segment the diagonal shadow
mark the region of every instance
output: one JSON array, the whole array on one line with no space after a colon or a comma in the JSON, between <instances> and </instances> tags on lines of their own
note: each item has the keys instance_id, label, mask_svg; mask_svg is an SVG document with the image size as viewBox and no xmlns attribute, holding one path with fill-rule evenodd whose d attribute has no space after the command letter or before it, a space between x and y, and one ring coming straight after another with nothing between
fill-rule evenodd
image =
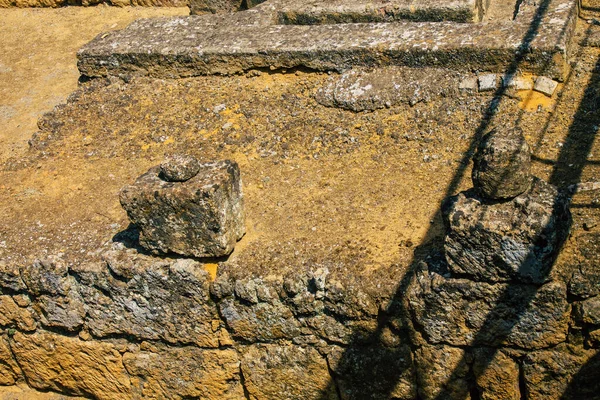
<instances>
[{"instance_id":1,"label":"diagonal shadow","mask_svg":"<svg viewBox=\"0 0 600 400\"><path fill-rule=\"evenodd\" d=\"M600 74L594 72L584 94L583 98L575 114L564 144L554 165L549 182L557 186L562 187L580 182L585 164L585 160L589 157L596 134L597 127L600 122L600 114L597 110L597 105L600 100L600 94L598 90L600 86ZM501 296L495 309L491 311L482 326L473 339L472 343L476 344L481 342L493 332L499 343L503 342L510 334L522 315L526 308L521 308L514 318L503 320L502 331L498 333L497 317L496 313L503 304L508 304L515 301L510 285ZM553 210L553 215L559 215L563 212L562 208L571 203L573 194L569 192L562 192L554 199ZM477 360L483 371L490 365L499 349L494 349ZM538 290L521 291L522 295L518 299L519 304L530 304L536 295ZM460 378L459 370L454 370L447 383ZM552 227L547 226L539 237L550 236ZM598 60L594 71L598 71L600 67L600 60ZM442 400L444 396L440 394L435 400ZM535 257L535 254L531 253L527 257ZM527 259L521 266L527 265ZM467 362L466 358L462 362ZM478 379L475 374L474 379Z\"/></svg>"},{"instance_id":2,"label":"diagonal shadow","mask_svg":"<svg viewBox=\"0 0 600 400\"><path fill-rule=\"evenodd\" d=\"M410 338L410 328L412 324L406 304L405 294L415 278L415 273L427 259L440 250L442 238L431 228L422 245L417 248L412 261L399 283L394 295L379 318L376 330L366 339L361 335L356 335L342 355L337 365L354 363L356 350L367 346L376 347L383 352L390 351L380 343L385 328L389 326L393 320L401 321L398 334L405 339ZM390 398L398 380L408 371L398 370L389 372L389 366L378 366L380 359L367 357L367 361L360 363L361 375L348 377L352 379L359 379L368 382L363 391L359 389L353 393L347 393L343 398L379 398ZM467 151L465 153L455 174L446 189L446 197L452 194L456 191L468 168L469 163L484 133L488 131L495 113L507 89L502 85L495 93L486 110ZM516 74L519 67L524 60L532 42L539 30L542 18L548 10L550 0L543 0L538 7L531 24L514 59L504 73L504 78L509 79ZM553 173L551 182L554 183L566 173L559 167L568 163L568 158L574 155L569 150L569 146L564 146L559 161ZM488 316L479 334L480 338L484 336L484 332L492 328L497 330L497 324L493 324L496 314L493 310ZM518 316L513 321L509 321L504 332L496 332L496 337L507 335L518 321ZM522 300L526 304L530 303L537 291L528 291ZM574 181L581 176L581 172L570 171L569 177ZM329 387L323 393L322 399L326 399L335 383L331 382ZM501 297L501 302L512 296L512 290L507 290ZM589 147L579 149L585 152L576 152L579 160L582 154L589 154ZM556 199L554 206L557 213L561 203ZM385 368L385 379L377 375ZM493 357L493 353L487 360L479 360L488 364ZM455 370L449 381L458 374ZM519 115L516 126L521 117ZM444 398L438 395L438 399Z\"/></svg>"}]
</instances>

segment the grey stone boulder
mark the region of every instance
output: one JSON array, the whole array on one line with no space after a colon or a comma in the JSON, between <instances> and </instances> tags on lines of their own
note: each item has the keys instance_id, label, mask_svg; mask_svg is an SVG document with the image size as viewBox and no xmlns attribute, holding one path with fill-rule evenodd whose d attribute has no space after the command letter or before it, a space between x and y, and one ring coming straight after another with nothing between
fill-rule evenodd
<instances>
[{"instance_id":1,"label":"grey stone boulder","mask_svg":"<svg viewBox=\"0 0 600 400\"><path fill-rule=\"evenodd\" d=\"M171 252L187 256L204 257L218 257L230 254L236 243L244 234L244 215L240 173L238 165L231 161L221 161L201 165L197 174L185 182L170 182L162 179L161 167L154 167L138 178L134 184L126 186L121 190L120 200L131 221L140 228L140 244L149 251L160 254Z\"/></svg>"},{"instance_id":2,"label":"grey stone boulder","mask_svg":"<svg viewBox=\"0 0 600 400\"><path fill-rule=\"evenodd\" d=\"M472 176L474 186L481 195L493 199L507 199L516 197L529 189L532 180L531 169L531 156L530 149L520 129L518 128L498 126L484 136L478 148L474 161Z\"/></svg>"},{"instance_id":3,"label":"grey stone boulder","mask_svg":"<svg viewBox=\"0 0 600 400\"><path fill-rule=\"evenodd\" d=\"M509 201L495 202L482 197L473 189L449 198L442 207L442 213L447 232L444 246L446 259L452 272L473 280L490 282L515 281L540 284L550 279L554 261L569 232L571 217L567 207L567 199L559 193L555 187L535 177L530 190Z\"/></svg>"}]
</instances>

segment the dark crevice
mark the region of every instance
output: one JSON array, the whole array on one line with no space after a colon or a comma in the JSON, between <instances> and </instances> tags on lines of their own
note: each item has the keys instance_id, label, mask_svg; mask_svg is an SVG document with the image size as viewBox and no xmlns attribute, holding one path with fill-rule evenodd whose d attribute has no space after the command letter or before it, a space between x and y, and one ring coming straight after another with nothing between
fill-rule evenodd
<instances>
[{"instance_id":1,"label":"dark crevice","mask_svg":"<svg viewBox=\"0 0 600 400\"><path fill-rule=\"evenodd\" d=\"M246 400L250 400L252 398L251 397L246 385L246 380L243 371L242 364L240 363L239 371L240 379L240 383L242 387L244 394L244 396Z\"/></svg>"}]
</instances>

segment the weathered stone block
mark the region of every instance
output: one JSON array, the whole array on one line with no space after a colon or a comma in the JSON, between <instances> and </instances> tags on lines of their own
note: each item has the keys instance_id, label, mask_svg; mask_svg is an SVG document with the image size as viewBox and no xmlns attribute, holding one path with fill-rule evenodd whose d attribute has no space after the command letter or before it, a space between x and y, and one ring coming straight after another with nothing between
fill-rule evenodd
<instances>
[{"instance_id":1,"label":"weathered stone block","mask_svg":"<svg viewBox=\"0 0 600 400\"><path fill-rule=\"evenodd\" d=\"M517 400L521 399L521 395L519 385L519 364L499 349L480 348L474 350L473 375L475 376L476 386L481 400Z\"/></svg>"},{"instance_id":2,"label":"weathered stone block","mask_svg":"<svg viewBox=\"0 0 600 400\"><path fill-rule=\"evenodd\" d=\"M504 199L513 198L523 193L529 189L532 181L531 170L531 154L529 146L520 128L497 126L483 137L478 147L478 151L474 158L474 164L472 174L473 183L476 190L483 196L492 199Z\"/></svg>"},{"instance_id":3,"label":"weathered stone block","mask_svg":"<svg viewBox=\"0 0 600 400\"><path fill-rule=\"evenodd\" d=\"M335 386L332 384L326 360L313 347L304 347L293 345L267 345L252 345L245 349L243 353L241 366L244 377L245 386L251 399L274 399L278 398L293 399L336 399Z\"/></svg>"},{"instance_id":4,"label":"weathered stone block","mask_svg":"<svg viewBox=\"0 0 600 400\"><path fill-rule=\"evenodd\" d=\"M244 394L240 379L240 362L236 351L232 349L218 350L209 350L192 347L180 347L176 348L163 346L152 351L128 352L123 355L123 362L132 379L132 390L134 398L153 399L189 399L193 398L208 399L244 399Z\"/></svg>"},{"instance_id":5,"label":"weathered stone block","mask_svg":"<svg viewBox=\"0 0 600 400\"><path fill-rule=\"evenodd\" d=\"M417 374L420 399L421 398L425 400L444 399L469 399L469 385L468 380L470 357L464 349L452 347L444 345L424 345L415 351L415 360L418 372Z\"/></svg>"},{"instance_id":6,"label":"weathered stone block","mask_svg":"<svg viewBox=\"0 0 600 400\"><path fill-rule=\"evenodd\" d=\"M447 231L444 248L447 261L453 273L468 276L475 280L492 282L509 281L517 281L540 284L550 279L553 263L569 231L571 220L566 198L560 195L555 187L535 178L530 190L510 201L500 202L491 202L481 197L472 190L461 193L447 200L443 206L442 212Z\"/></svg>"},{"instance_id":7,"label":"weathered stone block","mask_svg":"<svg viewBox=\"0 0 600 400\"><path fill-rule=\"evenodd\" d=\"M594 232L579 235L575 238L576 244L580 254L578 258L578 262L575 266L573 275L569 283L569 292L579 297L585 298L600 295L600 233Z\"/></svg>"},{"instance_id":8,"label":"weathered stone block","mask_svg":"<svg viewBox=\"0 0 600 400\"><path fill-rule=\"evenodd\" d=\"M236 243L244 234L244 216L240 172L236 162L222 161L202 165L197 175L184 182L171 182L161 179L161 169L156 166L137 179L134 184L124 187L120 194L120 201L132 222L140 228L140 244L149 250L159 253L172 252L188 256L203 257L218 257L230 254Z\"/></svg>"},{"instance_id":9,"label":"weathered stone block","mask_svg":"<svg viewBox=\"0 0 600 400\"><path fill-rule=\"evenodd\" d=\"M417 391L416 372L410 347L405 344L392 348L382 346L381 342L364 346L360 345L347 348L333 347L329 353L327 358L335 379L342 400L382 399L417 399Z\"/></svg>"},{"instance_id":10,"label":"weathered stone block","mask_svg":"<svg viewBox=\"0 0 600 400\"><path fill-rule=\"evenodd\" d=\"M21 371L18 365L14 359L10 349L7 337L3 335L4 336L0 336L0 386L5 386L14 385L17 381L21 379Z\"/></svg>"},{"instance_id":11,"label":"weathered stone block","mask_svg":"<svg viewBox=\"0 0 600 400\"><path fill-rule=\"evenodd\" d=\"M80 288L87 312L86 326L95 337L105 337L113 335L130 335L141 340L163 340L169 343L194 343L202 347L218 347L221 327L216 306L211 300L209 292L210 276L197 261L180 259L173 262L155 261L149 257L120 259L117 254L107 257L108 265L104 263L83 265L77 268L76 272L81 278L82 284Z\"/></svg>"},{"instance_id":12,"label":"weathered stone block","mask_svg":"<svg viewBox=\"0 0 600 400\"><path fill-rule=\"evenodd\" d=\"M5 288L9 289L13 291L19 291L27 289L23 281L22 281L19 269L16 265L8 264L0 260L0 288Z\"/></svg>"},{"instance_id":13,"label":"weathered stone block","mask_svg":"<svg viewBox=\"0 0 600 400\"><path fill-rule=\"evenodd\" d=\"M583 323L587 324L596 325L600 325L600 295L586 300L581 302L578 306L579 315Z\"/></svg>"},{"instance_id":14,"label":"weathered stone block","mask_svg":"<svg viewBox=\"0 0 600 400\"><path fill-rule=\"evenodd\" d=\"M514 346L527 349L543 348L560 343L566 339L569 325L571 308L566 299L566 287L564 283L553 281L540 287L531 285L517 284L491 284L463 279L450 279L433 272L422 271L417 274L417 284L412 287L409 296L411 309L417 323L424 333L428 342L435 344L445 343L456 346Z\"/></svg>"},{"instance_id":15,"label":"weathered stone block","mask_svg":"<svg viewBox=\"0 0 600 400\"><path fill-rule=\"evenodd\" d=\"M25 308L21 307L15 302L11 296L5 295L0 295L0 327L15 327L24 331L33 331L36 329L37 325L35 312L29 307Z\"/></svg>"},{"instance_id":16,"label":"weathered stone block","mask_svg":"<svg viewBox=\"0 0 600 400\"><path fill-rule=\"evenodd\" d=\"M210 13L230 13L240 11L244 5L245 0L190 0L189 3L190 10L192 15L196 15Z\"/></svg>"},{"instance_id":17,"label":"weathered stone block","mask_svg":"<svg viewBox=\"0 0 600 400\"><path fill-rule=\"evenodd\" d=\"M233 336L244 340L253 342L257 341L264 342L272 341L278 339L291 339L300 335L300 323L294 316L291 310L279 301L272 303L261 303L250 305L246 305L229 298L219 302L221 316L223 317Z\"/></svg>"},{"instance_id":18,"label":"weathered stone block","mask_svg":"<svg viewBox=\"0 0 600 400\"><path fill-rule=\"evenodd\" d=\"M47 332L37 332L33 334L23 334L18 332L12 337L10 345L18 363L21 367L29 385L40 390L51 390L74 395L88 396L102 400L117 399L131 399L131 391L129 377L123 365L121 356L112 344L100 342L85 342L78 339Z\"/></svg>"},{"instance_id":19,"label":"weathered stone block","mask_svg":"<svg viewBox=\"0 0 600 400\"><path fill-rule=\"evenodd\" d=\"M56 296L60 295L65 296L73 283L68 276L68 267L62 261L54 259L48 259L46 260L36 260L33 264L22 269L22 278L28 289L32 294L37 295L46 294Z\"/></svg>"},{"instance_id":20,"label":"weathered stone block","mask_svg":"<svg viewBox=\"0 0 600 400\"><path fill-rule=\"evenodd\" d=\"M562 344L552 349L538 351L528 354L523 361L523 374L527 398L534 400L567 400L600 399L600 382L598 372L600 368L600 355L599 351L587 350L566 344Z\"/></svg>"}]
</instances>

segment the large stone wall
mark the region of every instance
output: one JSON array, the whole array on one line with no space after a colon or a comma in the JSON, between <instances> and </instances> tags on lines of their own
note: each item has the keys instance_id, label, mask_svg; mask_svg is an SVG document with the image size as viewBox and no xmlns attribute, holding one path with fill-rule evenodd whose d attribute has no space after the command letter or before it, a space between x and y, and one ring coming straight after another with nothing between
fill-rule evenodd
<instances>
[{"instance_id":1,"label":"large stone wall","mask_svg":"<svg viewBox=\"0 0 600 400\"><path fill-rule=\"evenodd\" d=\"M0 385L11 385L24 381L34 388L100 399L171 398L335 399L496 398L558 399L565 391L568 398L594 398L598 392L593 376L598 367L598 276L593 273L578 275L566 284L559 280L545 284L540 291L528 285L515 285L507 301L494 294L505 292L507 284L470 283L461 278L447 278L443 258L432 254L419 262L409 290L378 290L372 278L333 276L322 266L280 275L255 272L231 263L221 263L215 281L200 262L187 259L165 260L139 254L134 250L119 247L104 254L102 261L68 267L59 258L24 266L0 264ZM492 338L477 332L492 309L495 313L493 326L499 329ZM522 309L513 307L522 297L534 299ZM501 326L514 327L504 341ZM569 383L578 380L588 385L569 389Z\"/></svg>"}]
</instances>

